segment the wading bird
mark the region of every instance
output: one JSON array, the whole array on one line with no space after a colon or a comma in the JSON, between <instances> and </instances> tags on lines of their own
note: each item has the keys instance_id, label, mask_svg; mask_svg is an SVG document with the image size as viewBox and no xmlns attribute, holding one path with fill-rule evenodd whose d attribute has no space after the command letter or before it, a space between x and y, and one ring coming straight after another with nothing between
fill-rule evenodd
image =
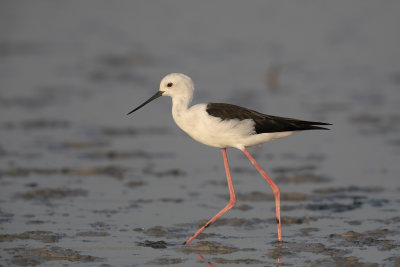
<instances>
[{"instance_id":1,"label":"wading bird","mask_svg":"<svg viewBox=\"0 0 400 267\"><path fill-rule=\"evenodd\" d=\"M276 139L288 136L296 132L306 130L329 130L317 125L332 125L327 123L294 119L263 114L253 110L231 104L219 103L198 104L189 107L194 91L194 85L191 78L181 73L173 73L165 76L161 81L159 91L146 101L130 112L129 111L128 115L136 111L157 98L161 96L170 96L172 99L172 115L175 122L178 126L192 138L201 143L213 147L221 148L225 168L230 196L230 200L228 204L193 235L183 243L188 244L214 222L236 204L236 198L232 181L226 152L226 148L236 148L242 151L247 157L272 188L275 199L278 241L282 241L280 210L280 189L272 180L249 153L245 147L257 145Z\"/></svg>"}]
</instances>

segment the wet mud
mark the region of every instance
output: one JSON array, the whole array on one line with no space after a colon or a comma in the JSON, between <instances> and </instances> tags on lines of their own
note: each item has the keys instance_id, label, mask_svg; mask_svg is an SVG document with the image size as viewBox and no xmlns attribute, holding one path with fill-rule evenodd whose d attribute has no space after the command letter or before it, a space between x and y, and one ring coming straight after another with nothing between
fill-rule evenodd
<instances>
[{"instance_id":1,"label":"wet mud","mask_svg":"<svg viewBox=\"0 0 400 267\"><path fill-rule=\"evenodd\" d=\"M325 8L314 4L308 12L301 2L290 8L271 2L256 6L240 3L215 4L212 9L180 1L182 13L198 19L183 22L173 5L158 6L149 2L111 6L107 1L88 1L78 6L67 1L59 6L40 1L18 6L9 1L10 13L0 17L0 25L16 25L2 32L0 46L0 266L6 266L271 266L400 266L400 187L399 182L400 114L399 103L400 67L393 54L399 48L397 3L376 4L360 2L352 7L333 2ZM229 202L224 166L219 151L197 144L178 129L171 118L169 97L162 98L134 116L126 116L131 108L157 91L159 78L170 71L184 71L195 78L196 88L195 102L220 101L247 106L268 114L290 116L332 123L331 131L308 131L249 150L281 189L281 216L283 243L277 242L274 195L266 182L239 151L229 149L228 154L237 200L236 206L213 224L188 245L181 245ZM229 11L229 18L245 18L239 22L220 19L220 15L232 6L238 7ZM37 18L58 23L37 23ZM201 19L199 15L208 14L207 20ZM153 22L158 17L163 25ZM204 27L211 31L198 31Z\"/></svg>"},{"instance_id":2,"label":"wet mud","mask_svg":"<svg viewBox=\"0 0 400 267\"><path fill-rule=\"evenodd\" d=\"M83 264L98 261L100 258L87 255L83 255L76 251L69 249L64 249L60 247L54 246L53 247L39 248L11 248L6 250L12 257L8 264L12 264L18 266L34 266L42 264L47 262L54 261L58 262L62 261L66 261L71 263L78 262Z\"/></svg>"}]
</instances>

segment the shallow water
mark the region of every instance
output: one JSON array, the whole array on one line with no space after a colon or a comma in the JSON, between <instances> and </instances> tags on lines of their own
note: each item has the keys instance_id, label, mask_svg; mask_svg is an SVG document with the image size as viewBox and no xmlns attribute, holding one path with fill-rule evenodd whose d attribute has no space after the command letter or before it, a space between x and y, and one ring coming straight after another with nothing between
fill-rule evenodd
<instances>
[{"instance_id":1,"label":"shallow water","mask_svg":"<svg viewBox=\"0 0 400 267\"><path fill-rule=\"evenodd\" d=\"M23 4L13 1L2 1L0 21L0 245L0 260L3 265L58 265L148 266L159 265L192 266L248 265L255 266L400 266L399 210L400 100L400 61L397 52L400 42L397 32L399 4L394 1L385 3L358 1L351 6L344 2L321 3L309 2L254 2L250 5L239 2L197 3L171 0L167 3L88 1L82 3L37 1ZM227 150L238 200L237 205L188 246L180 245L207 220L225 206L229 196L220 152L194 142L176 127L169 113L171 107L170 98L161 98L131 116L124 115L156 92L161 77L170 72L184 72L193 78L197 88L193 102L227 102L250 107L264 113L332 123L331 131L308 131L249 150L280 187L282 195L283 245L277 243L273 196L269 187L239 150Z\"/></svg>"}]
</instances>

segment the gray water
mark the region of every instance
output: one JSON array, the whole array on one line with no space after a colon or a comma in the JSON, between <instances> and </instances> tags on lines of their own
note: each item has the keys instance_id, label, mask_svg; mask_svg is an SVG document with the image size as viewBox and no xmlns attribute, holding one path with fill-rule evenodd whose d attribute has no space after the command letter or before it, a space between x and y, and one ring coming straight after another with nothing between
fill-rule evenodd
<instances>
[{"instance_id":1,"label":"gray water","mask_svg":"<svg viewBox=\"0 0 400 267\"><path fill-rule=\"evenodd\" d=\"M400 102L400 36L398 32L400 5L398 1L249 1L188 2L182 1L1 1L0 6L0 227L0 265L24 265L151 266L155 265L196 266L399 266L400 224L399 208ZM162 77L170 72L182 72L192 77L196 87L194 102L226 102L248 107L267 114L333 123L330 131L307 131L249 150L280 187L282 195L283 245L277 243L273 192L239 150L227 149L239 203L188 246L180 245L207 220L225 206L229 197L220 150L198 144L183 133L174 123L170 114L171 100L164 96L129 117L125 114L156 92Z\"/></svg>"}]
</instances>

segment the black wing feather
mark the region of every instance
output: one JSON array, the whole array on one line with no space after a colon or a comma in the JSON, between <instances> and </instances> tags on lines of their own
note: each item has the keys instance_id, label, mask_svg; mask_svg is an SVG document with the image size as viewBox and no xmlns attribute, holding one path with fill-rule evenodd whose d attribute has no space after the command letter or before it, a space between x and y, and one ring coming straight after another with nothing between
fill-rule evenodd
<instances>
[{"instance_id":1,"label":"black wing feather","mask_svg":"<svg viewBox=\"0 0 400 267\"><path fill-rule=\"evenodd\" d=\"M290 131L311 130L317 129L330 130L324 127L314 126L317 125L332 125L327 123L311 121L307 121L290 118L274 116L263 114L253 110L238 106L230 104L220 103L208 103L206 109L207 113L212 116L221 118L222 120L239 119L239 120L252 119L255 123L255 130L257 134L263 133L280 132Z\"/></svg>"}]
</instances>

